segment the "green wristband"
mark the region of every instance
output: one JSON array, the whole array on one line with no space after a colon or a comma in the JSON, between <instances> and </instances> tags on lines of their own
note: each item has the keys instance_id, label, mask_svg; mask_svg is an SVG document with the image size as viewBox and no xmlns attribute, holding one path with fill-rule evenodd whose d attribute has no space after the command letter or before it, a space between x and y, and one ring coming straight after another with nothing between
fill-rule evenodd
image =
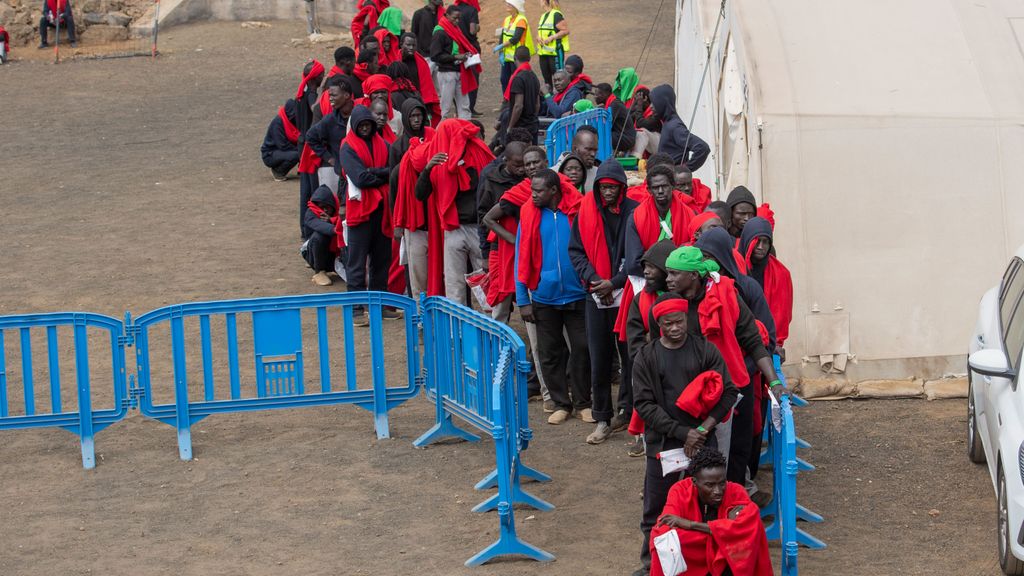
<instances>
[{"instance_id":1,"label":"green wristband","mask_svg":"<svg viewBox=\"0 0 1024 576\"><path fill-rule=\"evenodd\" d=\"M707 434L709 432L701 425L696 428L696 429L699 433L703 434Z\"/></svg>"},{"instance_id":2,"label":"green wristband","mask_svg":"<svg viewBox=\"0 0 1024 576\"><path fill-rule=\"evenodd\" d=\"M769 383L769 389L776 387L774 386L780 385L782 384L781 380L780 380L777 379Z\"/></svg>"}]
</instances>

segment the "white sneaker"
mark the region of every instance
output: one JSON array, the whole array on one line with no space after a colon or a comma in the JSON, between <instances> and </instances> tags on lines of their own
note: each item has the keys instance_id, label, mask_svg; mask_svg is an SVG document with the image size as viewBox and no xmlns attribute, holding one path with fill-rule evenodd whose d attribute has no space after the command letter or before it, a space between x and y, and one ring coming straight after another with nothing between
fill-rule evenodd
<instances>
[{"instance_id":1,"label":"white sneaker","mask_svg":"<svg viewBox=\"0 0 1024 576\"><path fill-rule=\"evenodd\" d=\"M605 422L599 422L593 432L587 436L586 441L589 444L595 445L600 444L607 440L613 432L609 424Z\"/></svg>"}]
</instances>

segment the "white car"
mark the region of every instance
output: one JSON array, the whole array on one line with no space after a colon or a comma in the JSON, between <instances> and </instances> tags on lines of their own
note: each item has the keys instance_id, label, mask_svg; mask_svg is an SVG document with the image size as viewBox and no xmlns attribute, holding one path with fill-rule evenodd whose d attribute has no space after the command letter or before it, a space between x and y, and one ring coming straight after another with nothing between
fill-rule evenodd
<instances>
[{"instance_id":1,"label":"white car","mask_svg":"<svg viewBox=\"0 0 1024 576\"><path fill-rule=\"evenodd\" d=\"M987 463L997 496L998 517L999 559L1002 570L1009 575L1024 575L1024 389L1020 375L1024 332L1024 245L1012 259L999 285L986 292L981 301L976 329L969 346L968 375L968 455L972 462Z\"/></svg>"}]
</instances>

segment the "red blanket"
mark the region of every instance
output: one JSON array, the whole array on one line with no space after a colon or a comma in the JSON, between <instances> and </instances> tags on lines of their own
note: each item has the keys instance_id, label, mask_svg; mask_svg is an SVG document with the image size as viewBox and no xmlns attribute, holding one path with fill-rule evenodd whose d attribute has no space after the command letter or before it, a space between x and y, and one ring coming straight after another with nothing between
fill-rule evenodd
<instances>
[{"instance_id":1,"label":"red blanket","mask_svg":"<svg viewBox=\"0 0 1024 576\"><path fill-rule=\"evenodd\" d=\"M543 249L539 231L542 211L532 201L523 203L520 212L520 222L518 270L517 279L533 291L538 286L543 258ZM563 196L557 208L568 217L570 224L577 218L583 196L572 197L582 199L578 202L566 202L566 180L562 181ZM570 182L569 187L575 191L575 187Z\"/></svg>"},{"instance_id":2,"label":"red blanket","mask_svg":"<svg viewBox=\"0 0 1024 576\"><path fill-rule=\"evenodd\" d=\"M436 88L433 82L429 66L425 59L419 54L415 52L414 56L417 69L417 76L419 80L419 84L418 89L423 103L429 107L429 105L439 103L440 99L437 93Z\"/></svg>"},{"instance_id":3,"label":"red blanket","mask_svg":"<svg viewBox=\"0 0 1024 576\"><path fill-rule=\"evenodd\" d=\"M648 195L635 210L633 216L642 246L645 251L657 242L661 233L660 216L657 205L652 196ZM669 210L671 215L672 227L672 240L677 247L689 240L689 226L694 214L687 206L683 199L685 195L674 191Z\"/></svg>"},{"instance_id":4,"label":"red blanket","mask_svg":"<svg viewBox=\"0 0 1024 576\"><path fill-rule=\"evenodd\" d=\"M291 121L288 117L284 106L280 106L278 112L278 116L281 120L283 125L286 138L293 144L297 144L299 136L299 130Z\"/></svg>"},{"instance_id":5,"label":"red blanket","mask_svg":"<svg viewBox=\"0 0 1024 576\"><path fill-rule=\"evenodd\" d=\"M577 221L583 247L588 259L599 277L605 280L611 279L613 271L606 238L603 220L595 193L585 195L581 201ZM620 195L619 200L620 206L625 195Z\"/></svg>"},{"instance_id":6,"label":"red blanket","mask_svg":"<svg viewBox=\"0 0 1024 576\"><path fill-rule=\"evenodd\" d=\"M737 576L773 576L773 572L765 530L761 521L759 508L750 500L742 486L728 481L723 499L718 510L718 518L707 522L711 534L662 526L655 527L651 533L651 576L664 576L654 543L655 538L671 530L677 531L687 569L681 576L720 576L727 567ZM670 491L662 515L669 514L697 522L703 522L698 495L698 491L691 478L686 478L675 484ZM729 520L729 513L739 506L744 507L734 519Z\"/></svg>"},{"instance_id":7,"label":"red blanket","mask_svg":"<svg viewBox=\"0 0 1024 576\"><path fill-rule=\"evenodd\" d=\"M374 33L374 37L377 38L379 44L378 63L380 70L384 70L391 62L401 61L401 53L398 38L387 29L381 28ZM388 39L391 48L385 52L384 47L385 39Z\"/></svg>"},{"instance_id":8,"label":"red blanket","mask_svg":"<svg viewBox=\"0 0 1024 576\"><path fill-rule=\"evenodd\" d=\"M331 252L337 254L344 245L343 226L343 221L338 215L338 206L337 199L335 196L335 216L331 217L329 221L334 225L335 233L330 246ZM311 200L307 204L308 209L314 213L318 218L322 216L325 211Z\"/></svg>"},{"instance_id":9,"label":"red blanket","mask_svg":"<svg viewBox=\"0 0 1024 576\"><path fill-rule=\"evenodd\" d=\"M295 97L297 101L301 100L304 94L309 81L324 73L325 68L318 60L313 60L313 65L310 70L309 74L304 75L301 80Z\"/></svg>"},{"instance_id":10,"label":"red blanket","mask_svg":"<svg viewBox=\"0 0 1024 576\"><path fill-rule=\"evenodd\" d=\"M444 261L444 231L458 229L459 221L455 200L457 193L470 189L470 177L467 170L473 168L479 171L493 160L494 156L484 142L478 138L479 128L467 120L449 119L439 124L432 139L425 143L411 147L403 158L399 173L399 185L396 209L401 215L402 227L414 230L423 225L423 215L419 203L415 201L415 183L433 155L443 152L449 155L449 161L430 170L430 178L434 191L429 197L427 206L428 252L428 295L444 295L443 265Z\"/></svg>"},{"instance_id":11,"label":"red blanket","mask_svg":"<svg viewBox=\"0 0 1024 576\"><path fill-rule=\"evenodd\" d=\"M705 296L698 306L698 312L702 333L721 352L730 376L737 388L745 388L749 383L749 377L744 360L743 352L735 336L735 330L739 315L738 294L733 280L725 276L718 276L717 281L713 276L707 279Z\"/></svg>"},{"instance_id":12,"label":"red blanket","mask_svg":"<svg viewBox=\"0 0 1024 576\"><path fill-rule=\"evenodd\" d=\"M363 34L364 30L369 30L377 27L377 21L381 12L390 6L390 0L363 0L363 4L351 22L350 28L354 44L358 46Z\"/></svg>"},{"instance_id":13,"label":"red blanket","mask_svg":"<svg viewBox=\"0 0 1024 576\"><path fill-rule=\"evenodd\" d=\"M361 192L361 199L357 200L350 198L346 201L346 223L351 227L359 225L366 222L374 211L383 204L385 213L382 223L382 232L389 238L393 238L392 218L389 203L389 186L385 184L375 188L363 188ZM383 138L374 132L369 147L366 141L357 135L356 127L354 125L342 141L342 147L347 146L353 150L366 168L379 168L387 166L388 156L388 148Z\"/></svg>"},{"instance_id":14,"label":"red blanket","mask_svg":"<svg viewBox=\"0 0 1024 576\"><path fill-rule=\"evenodd\" d=\"M585 82L592 85L593 83L592 79L587 75L581 73L567 85L563 91L553 96L554 101L560 104L562 100L572 87L581 82Z\"/></svg>"},{"instance_id":15,"label":"red blanket","mask_svg":"<svg viewBox=\"0 0 1024 576\"><path fill-rule=\"evenodd\" d=\"M462 32L445 17L441 17L438 24L458 46L460 52L471 55L479 53ZM468 94L478 88L478 81L476 76L464 63L460 65L460 72L461 90L463 94ZM482 71L482 65L477 65L477 74Z\"/></svg>"},{"instance_id":16,"label":"red blanket","mask_svg":"<svg viewBox=\"0 0 1024 576\"><path fill-rule=\"evenodd\" d=\"M490 279L487 292L488 302L492 307L515 293L515 246L503 240L491 231L488 237L489 241L497 242L498 248L490 252L489 261L489 271ZM565 174L559 174L562 193L559 209L566 214L575 214L582 196ZM521 208L525 203L532 203L531 179L527 178L504 193L501 199ZM505 216L497 222L515 236L519 223L512 216Z\"/></svg>"},{"instance_id":17,"label":"red blanket","mask_svg":"<svg viewBox=\"0 0 1024 576\"><path fill-rule=\"evenodd\" d=\"M792 320L793 296L793 285L790 271L773 255L769 254L765 263L763 292L776 326L776 337L777 345L782 347L788 337L789 326ZM751 241L745 261L749 269L753 266L752 255L757 243Z\"/></svg>"},{"instance_id":18,"label":"red blanket","mask_svg":"<svg viewBox=\"0 0 1024 576\"><path fill-rule=\"evenodd\" d=\"M718 403L722 396L724 385L722 375L717 372L708 370L698 375L686 386L676 401L676 406L699 420L704 420ZM729 420L727 415L723 421Z\"/></svg>"},{"instance_id":19,"label":"red blanket","mask_svg":"<svg viewBox=\"0 0 1024 576\"><path fill-rule=\"evenodd\" d=\"M712 200L710 188L704 184L697 178L692 178L691 195L682 194L683 200L694 213L699 214L705 211Z\"/></svg>"}]
</instances>

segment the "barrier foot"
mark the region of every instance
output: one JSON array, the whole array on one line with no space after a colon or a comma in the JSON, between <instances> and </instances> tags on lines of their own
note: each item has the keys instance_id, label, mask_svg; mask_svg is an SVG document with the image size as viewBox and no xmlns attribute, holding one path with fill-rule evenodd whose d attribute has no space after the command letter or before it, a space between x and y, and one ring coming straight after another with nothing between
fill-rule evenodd
<instances>
[{"instance_id":1,"label":"barrier foot","mask_svg":"<svg viewBox=\"0 0 1024 576\"><path fill-rule=\"evenodd\" d=\"M528 478L538 482L548 482L552 481L551 476L539 471L519 462L518 467L520 478Z\"/></svg>"},{"instance_id":2,"label":"barrier foot","mask_svg":"<svg viewBox=\"0 0 1024 576\"><path fill-rule=\"evenodd\" d=\"M766 536L768 541L775 541L780 540L781 537L778 519L776 518L772 523L765 527Z\"/></svg>"},{"instance_id":3,"label":"barrier foot","mask_svg":"<svg viewBox=\"0 0 1024 576\"><path fill-rule=\"evenodd\" d=\"M813 523L819 523L823 522L823 517L816 513L797 503L796 508L796 516L798 520L802 520Z\"/></svg>"},{"instance_id":4,"label":"barrier foot","mask_svg":"<svg viewBox=\"0 0 1024 576\"><path fill-rule=\"evenodd\" d=\"M796 437L796 442L797 448L799 448L808 449L812 447L811 444L798 437Z\"/></svg>"},{"instance_id":5,"label":"barrier foot","mask_svg":"<svg viewBox=\"0 0 1024 576\"><path fill-rule=\"evenodd\" d=\"M800 544L812 549L823 549L828 546L822 541L812 536L806 532L800 529L796 529L796 541Z\"/></svg>"},{"instance_id":6,"label":"barrier foot","mask_svg":"<svg viewBox=\"0 0 1024 576\"><path fill-rule=\"evenodd\" d=\"M390 439L389 423L387 413L385 412L381 414L375 414L374 421L375 419L375 431L378 440L383 439Z\"/></svg>"},{"instance_id":7,"label":"barrier foot","mask_svg":"<svg viewBox=\"0 0 1024 576\"><path fill-rule=\"evenodd\" d=\"M771 463L772 459L769 449L765 449L760 452L758 466L759 468L764 467Z\"/></svg>"},{"instance_id":8,"label":"barrier foot","mask_svg":"<svg viewBox=\"0 0 1024 576\"><path fill-rule=\"evenodd\" d=\"M441 440L452 437L459 438L471 442L475 442L481 439L477 436L465 431L455 426L451 421L450 416L446 418L432 427L420 437L412 443L416 447L422 447Z\"/></svg>"},{"instance_id":9,"label":"barrier foot","mask_svg":"<svg viewBox=\"0 0 1024 576\"><path fill-rule=\"evenodd\" d=\"M82 461L84 469L95 469L95 462L94 439L91 437L81 437L81 443Z\"/></svg>"},{"instance_id":10,"label":"barrier foot","mask_svg":"<svg viewBox=\"0 0 1024 576\"><path fill-rule=\"evenodd\" d=\"M813 471L816 469L815 466L799 458L796 459L798 470L801 471Z\"/></svg>"},{"instance_id":11,"label":"barrier foot","mask_svg":"<svg viewBox=\"0 0 1024 576\"><path fill-rule=\"evenodd\" d=\"M554 505L527 492L517 486L512 488L512 503L528 506L540 511L549 511L554 509ZM482 513L497 510L499 503L500 491L471 509L474 512Z\"/></svg>"},{"instance_id":12,"label":"barrier foot","mask_svg":"<svg viewBox=\"0 0 1024 576\"><path fill-rule=\"evenodd\" d=\"M466 561L464 566L471 567L481 565L499 556L517 555L526 557L533 560L543 562L549 562L555 559L554 555L547 552L525 542L513 534L511 535L502 534L500 539Z\"/></svg>"},{"instance_id":13,"label":"barrier foot","mask_svg":"<svg viewBox=\"0 0 1024 576\"><path fill-rule=\"evenodd\" d=\"M189 428L180 428L178 431L178 440L179 456L182 461L190 461L192 458L192 453L191 434Z\"/></svg>"},{"instance_id":14,"label":"barrier foot","mask_svg":"<svg viewBox=\"0 0 1024 576\"><path fill-rule=\"evenodd\" d=\"M477 483L474 487L475 490L484 490L491 489L497 487L497 469L490 471L490 473Z\"/></svg>"}]
</instances>

